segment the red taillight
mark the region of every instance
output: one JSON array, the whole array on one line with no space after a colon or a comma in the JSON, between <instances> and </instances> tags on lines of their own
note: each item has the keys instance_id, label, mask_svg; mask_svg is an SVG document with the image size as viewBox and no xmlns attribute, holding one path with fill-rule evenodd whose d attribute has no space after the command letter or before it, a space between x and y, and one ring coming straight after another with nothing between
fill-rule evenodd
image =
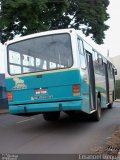
<instances>
[{"instance_id":1,"label":"red taillight","mask_svg":"<svg viewBox=\"0 0 120 160\"><path fill-rule=\"evenodd\" d=\"M80 94L80 85L76 84L72 86L73 92L74 97L75 96L79 96Z\"/></svg>"},{"instance_id":2,"label":"red taillight","mask_svg":"<svg viewBox=\"0 0 120 160\"><path fill-rule=\"evenodd\" d=\"M12 92L8 92L7 94L8 98L8 101L12 101L13 100L13 96Z\"/></svg>"}]
</instances>

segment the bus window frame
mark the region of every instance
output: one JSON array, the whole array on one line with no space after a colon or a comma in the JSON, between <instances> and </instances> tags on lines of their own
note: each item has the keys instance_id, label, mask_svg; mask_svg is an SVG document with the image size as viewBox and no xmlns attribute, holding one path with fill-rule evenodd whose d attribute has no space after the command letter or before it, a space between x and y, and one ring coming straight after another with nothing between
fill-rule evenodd
<instances>
[{"instance_id":1,"label":"bus window frame","mask_svg":"<svg viewBox=\"0 0 120 160\"><path fill-rule=\"evenodd\" d=\"M98 56L98 52L94 51L95 61L95 63L99 63Z\"/></svg>"},{"instance_id":2,"label":"bus window frame","mask_svg":"<svg viewBox=\"0 0 120 160\"><path fill-rule=\"evenodd\" d=\"M85 53L86 52L84 48L83 40L81 38L77 37L77 41L78 43L77 43L78 44L77 47L78 47L79 59L80 60L80 66L82 70L86 70L87 67L87 63L86 63L86 56L85 56L86 54ZM85 67L83 68L81 64L81 58L80 58L80 55L84 57L84 61L85 61ZM82 50L83 52L80 52L81 48L82 47ZM80 47L80 50L79 50L79 47ZM80 43L81 40L81 43ZM82 44L82 46L81 45ZM79 45L80 45L80 46Z\"/></svg>"},{"instance_id":3,"label":"bus window frame","mask_svg":"<svg viewBox=\"0 0 120 160\"><path fill-rule=\"evenodd\" d=\"M98 63L101 65L103 65L103 60L102 56L98 53Z\"/></svg>"}]
</instances>

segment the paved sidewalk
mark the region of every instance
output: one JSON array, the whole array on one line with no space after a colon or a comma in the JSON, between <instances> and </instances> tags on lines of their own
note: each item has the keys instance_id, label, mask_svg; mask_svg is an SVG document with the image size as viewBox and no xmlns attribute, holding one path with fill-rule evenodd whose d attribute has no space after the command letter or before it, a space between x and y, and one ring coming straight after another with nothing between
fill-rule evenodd
<instances>
[{"instance_id":1,"label":"paved sidewalk","mask_svg":"<svg viewBox=\"0 0 120 160\"><path fill-rule=\"evenodd\" d=\"M116 160L120 160L120 150L118 153L118 156Z\"/></svg>"},{"instance_id":2,"label":"paved sidewalk","mask_svg":"<svg viewBox=\"0 0 120 160\"><path fill-rule=\"evenodd\" d=\"M120 102L120 99L116 99L115 102Z\"/></svg>"},{"instance_id":3,"label":"paved sidewalk","mask_svg":"<svg viewBox=\"0 0 120 160\"><path fill-rule=\"evenodd\" d=\"M9 110L7 109L0 109L0 114L5 114L9 113Z\"/></svg>"}]
</instances>

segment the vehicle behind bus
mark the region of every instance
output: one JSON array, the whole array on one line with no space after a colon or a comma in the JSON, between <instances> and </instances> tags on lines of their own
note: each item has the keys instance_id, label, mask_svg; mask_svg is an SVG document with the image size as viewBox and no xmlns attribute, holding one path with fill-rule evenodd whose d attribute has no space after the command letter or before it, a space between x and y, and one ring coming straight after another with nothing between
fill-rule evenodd
<instances>
[{"instance_id":1,"label":"vehicle behind bus","mask_svg":"<svg viewBox=\"0 0 120 160\"><path fill-rule=\"evenodd\" d=\"M1 73L0 76L0 109L8 109L7 100L7 94L5 84L5 74Z\"/></svg>"}]
</instances>

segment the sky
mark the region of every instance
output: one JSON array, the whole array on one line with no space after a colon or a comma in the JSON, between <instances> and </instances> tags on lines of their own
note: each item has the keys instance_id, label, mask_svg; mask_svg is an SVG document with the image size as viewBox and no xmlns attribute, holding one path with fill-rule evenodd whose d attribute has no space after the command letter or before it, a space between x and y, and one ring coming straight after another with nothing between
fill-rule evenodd
<instances>
[{"instance_id":1,"label":"sky","mask_svg":"<svg viewBox=\"0 0 120 160\"><path fill-rule=\"evenodd\" d=\"M120 55L120 36L119 38L120 34L120 18L119 20L120 12L120 0L110 0L110 6L109 4L107 12L109 13L110 17L108 21L105 23L111 27L105 32L105 37L104 44L100 45L96 45L88 36L87 41L88 42L92 45L101 53L105 56L107 56L108 51L109 49L109 56L112 57L119 55ZM4 49L2 45L0 43L0 73L2 72L3 74L4 70Z\"/></svg>"},{"instance_id":2,"label":"sky","mask_svg":"<svg viewBox=\"0 0 120 160\"><path fill-rule=\"evenodd\" d=\"M108 8L108 11L106 11L110 14L110 18L107 22L107 24L111 27L107 30L106 35L106 37L104 41L104 45L100 46L103 48L107 50L109 50L110 57L113 57L117 55L120 55L120 36L119 38L120 34L120 18L119 20L120 12L120 0L110 0L110 4Z\"/></svg>"}]
</instances>

